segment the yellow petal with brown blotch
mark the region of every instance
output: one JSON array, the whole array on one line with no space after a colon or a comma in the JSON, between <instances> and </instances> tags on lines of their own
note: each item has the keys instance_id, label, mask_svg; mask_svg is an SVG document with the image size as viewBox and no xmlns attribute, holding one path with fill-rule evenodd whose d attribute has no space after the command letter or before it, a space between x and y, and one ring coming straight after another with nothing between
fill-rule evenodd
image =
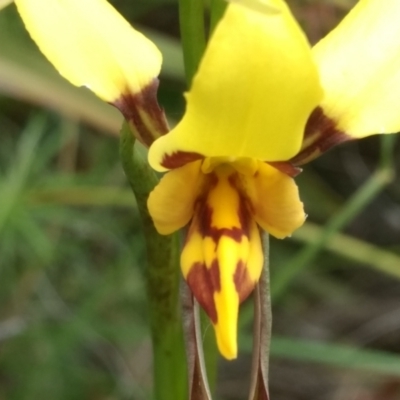
<instances>
[{"instance_id":1,"label":"yellow petal with brown blotch","mask_svg":"<svg viewBox=\"0 0 400 400\"><path fill-rule=\"evenodd\" d=\"M61 74L74 85L87 87L105 101L112 102L119 98L126 93L137 94L158 76L162 61L161 53L153 43L129 24L106 0L15 0L16 5L28 31L43 53Z\"/></svg>"},{"instance_id":2,"label":"yellow petal with brown blotch","mask_svg":"<svg viewBox=\"0 0 400 400\"><path fill-rule=\"evenodd\" d=\"M321 104L324 114L335 122L338 130L354 138L359 138L378 133L394 133L400 131L400 0L360 0L340 24L313 48L313 52L320 74L325 96Z\"/></svg>"},{"instance_id":3,"label":"yellow petal with brown blotch","mask_svg":"<svg viewBox=\"0 0 400 400\"><path fill-rule=\"evenodd\" d=\"M248 208L246 199L241 193L237 185L237 173L234 168L226 164L217 167L214 172L207 175L206 189L198 199L196 203L194 216L190 226L181 256L181 265L183 274L194 295L209 316L214 326L219 350L226 359L234 359L237 355L237 322L239 305L252 291L260 276L263 263L263 255L259 230Z\"/></svg>"}]
</instances>

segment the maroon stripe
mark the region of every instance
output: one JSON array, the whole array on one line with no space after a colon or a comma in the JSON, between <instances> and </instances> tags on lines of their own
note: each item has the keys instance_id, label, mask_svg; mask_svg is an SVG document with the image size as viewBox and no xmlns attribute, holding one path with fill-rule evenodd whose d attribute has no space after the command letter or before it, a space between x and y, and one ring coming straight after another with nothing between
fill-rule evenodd
<instances>
[{"instance_id":1,"label":"maroon stripe","mask_svg":"<svg viewBox=\"0 0 400 400\"><path fill-rule=\"evenodd\" d=\"M304 164L316 158L333 147L344 142L354 140L344 132L338 129L335 121L325 115L323 110L321 107L317 107L310 116L305 127L304 139L311 138L315 138L306 147L302 148L299 153L288 162L296 166Z\"/></svg>"},{"instance_id":2,"label":"maroon stripe","mask_svg":"<svg viewBox=\"0 0 400 400\"><path fill-rule=\"evenodd\" d=\"M171 154L165 154L161 162L162 166L168 169L174 169L186 165L187 163L195 161L204 158L204 156L198 153L194 152L188 152L178 151Z\"/></svg>"},{"instance_id":3,"label":"maroon stripe","mask_svg":"<svg viewBox=\"0 0 400 400\"><path fill-rule=\"evenodd\" d=\"M247 265L241 260L239 260L233 278L236 290L239 296L239 303L243 302L250 294L253 290L256 283L251 280L247 269Z\"/></svg>"},{"instance_id":4,"label":"maroon stripe","mask_svg":"<svg viewBox=\"0 0 400 400\"><path fill-rule=\"evenodd\" d=\"M211 266L208 270L204 264L205 263L195 263L191 268L186 279L186 280L196 299L206 312L209 317L214 324L217 324L218 318L214 298L214 293L221 291L220 276L218 263L215 259Z\"/></svg>"},{"instance_id":5,"label":"maroon stripe","mask_svg":"<svg viewBox=\"0 0 400 400\"><path fill-rule=\"evenodd\" d=\"M294 178L302 172L302 168L296 167L289 162L269 162L266 164L268 164L275 168L281 172L286 174L289 176Z\"/></svg>"},{"instance_id":6,"label":"maroon stripe","mask_svg":"<svg viewBox=\"0 0 400 400\"><path fill-rule=\"evenodd\" d=\"M159 79L154 79L149 85L144 88L138 93L124 93L121 97L111 104L118 108L128 122L129 121L133 126L138 136L137 139L142 142L145 146L149 147L154 141L158 137L167 133L169 130L168 124L163 110L159 105L157 99L157 92L159 83ZM149 128L143 120L140 111L145 112L154 126Z\"/></svg>"}]
</instances>

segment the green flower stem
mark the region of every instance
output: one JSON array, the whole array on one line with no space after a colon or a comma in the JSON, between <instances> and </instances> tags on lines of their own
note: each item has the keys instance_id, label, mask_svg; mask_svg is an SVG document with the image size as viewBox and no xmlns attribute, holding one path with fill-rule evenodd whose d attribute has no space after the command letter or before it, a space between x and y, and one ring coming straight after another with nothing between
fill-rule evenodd
<instances>
[{"instance_id":1,"label":"green flower stem","mask_svg":"<svg viewBox=\"0 0 400 400\"><path fill-rule=\"evenodd\" d=\"M134 148L134 136L126 122L121 130L120 151L123 167L135 196L141 218L146 243L147 257L146 276L154 359L154 388L156 400L182 400L186 399L187 390L183 334L178 304L179 282L180 271L179 266L179 247L177 235L162 236L157 233L147 209L147 199L149 194L158 182L158 178L141 153Z\"/></svg>"},{"instance_id":2,"label":"green flower stem","mask_svg":"<svg viewBox=\"0 0 400 400\"><path fill-rule=\"evenodd\" d=\"M228 4L226 0L211 0L210 15L210 34L213 32L217 24L222 17L226 8Z\"/></svg>"},{"instance_id":3,"label":"green flower stem","mask_svg":"<svg viewBox=\"0 0 400 400\"><path fill-rule=\"evenodd\" d=\"M204 21L204 7L203 0L179 0L179 11L180 23L181 37L183 49L185 69L188 86L190 87L193 77L196 72L206 45L206 41Z\"/></svg>"},{"instance_id":4,"label":"green flower stem","mask_svg":"<svg viewBox=\"0 0 400 400\"><path fill-rule=\"evenodd\" d=\"M350 199L340 211L329 220L324 230L316 241L309 244L286 264L285 266L277 271L272 278L273 285L271 291L273 300L276 300L282 296L297 274L310 265L312 261L317 255L329 242L336 233L342 229L362 211L393 179L393 168L392 170L394 138L389 136L383 136L381 140L382 142L380 164L379 168L371 177Z\"/></svg>"}]
</instances>

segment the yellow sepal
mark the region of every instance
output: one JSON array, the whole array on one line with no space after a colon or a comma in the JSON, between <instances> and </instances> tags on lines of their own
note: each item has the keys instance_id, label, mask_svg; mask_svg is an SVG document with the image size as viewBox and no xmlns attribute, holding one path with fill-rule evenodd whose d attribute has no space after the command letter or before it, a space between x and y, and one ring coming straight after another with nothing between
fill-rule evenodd
<instances>
[{"instance_id":1,"label":"yellow sepal","mask_svg":"<svg viewBox=\"0 0 400 400\"><path fill-rule=\"evenodd\" d=\"M148 209L157 230L161 234L170 234L183 227L189 222L193 215L194 203L201 189L204 177L200 169L201 165L201 161L196 161L171 171L164 175L157 186L150 194L148 200Z\"/></svg>"},{"instance_id":2,"label":"yellow sepal","mask_svg":"<svg viewBox=\"0 0 400 400\"><path fill-rule=\"evenodd\" d=\"M105 0L15 0L16 5L28 31L43 53L61 74L74 85L87 87L105 101L112 102L119 98L122 94L129 93L134 94L139 92L151 82L159 74L162 60L160 52L153 43L136 30Z\"/></svg>"},{"instance_id":3,"label":"yellow sepal","mask_svg":"<svg viewBox=\"0 0 400 400\"><path fill-rule=\"evenodd\" d=\"M277 238L283 238L288 236L304 223L306 216L303 208L303 204L300 200L297 186L294 179L265 163L260 162L258 170L255 174L251 176L247 175L242 178L245 192L248 197L252 207L254 218L261 228Z\"/></svg>"},{"instance_id":4,"label":"yellow sepal","mask_svg":"<svg viewBox=\"0 0 400 400\"><path fill-rule=\"evenodd\" d=\"M318 76L307 41L288 9L283 0L247 0L243 5L240 1L228 5L224 16L216 28L209 43L190 91L186 96L187 102L187 110L181 122L168 134L156 141L150 149L149 160L153 168L163 170L163 160L166 156L179 152L194 152L209 157L247 157L271 161L290 159L300 148L305 124L310 113L318 104L322 96ZM248 7L249 3L268 6L263 13L255 7Z\"/></svg>"},{"instance_id":5,"label":"yellow sepal","mask_svg":"<svg viewBox=\"0 0 400 400\"><path fill-rule=\"evenodd\" d=\"M400 130L400 114L399 110L400 98L400 0L360 0L340 24L314 47L313 53L320 72L321 80L325 95L321 105L325 114L336 122L338 129L355 138L359 138L378 133L393 133Z\"/></svg>"}]
</instances>

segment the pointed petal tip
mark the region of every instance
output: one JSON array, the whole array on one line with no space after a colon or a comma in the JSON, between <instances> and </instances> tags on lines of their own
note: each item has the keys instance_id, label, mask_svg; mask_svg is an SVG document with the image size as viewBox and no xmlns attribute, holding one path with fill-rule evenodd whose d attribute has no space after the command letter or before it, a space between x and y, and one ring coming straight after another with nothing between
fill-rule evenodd
<instances>
[{"instance_id":1,"label":"pointed petal tip","mask_svg":"<svg viewBox=\"0 0 400 400\"><path fill-rule=\"evenodd\" d=\"M228 360L232 360L237 358L237 334L236 329L231 329L224 324L219 323L214 325L216 337L217 345L220 352L223 357Z\"/></svg>"}]
</instances>

